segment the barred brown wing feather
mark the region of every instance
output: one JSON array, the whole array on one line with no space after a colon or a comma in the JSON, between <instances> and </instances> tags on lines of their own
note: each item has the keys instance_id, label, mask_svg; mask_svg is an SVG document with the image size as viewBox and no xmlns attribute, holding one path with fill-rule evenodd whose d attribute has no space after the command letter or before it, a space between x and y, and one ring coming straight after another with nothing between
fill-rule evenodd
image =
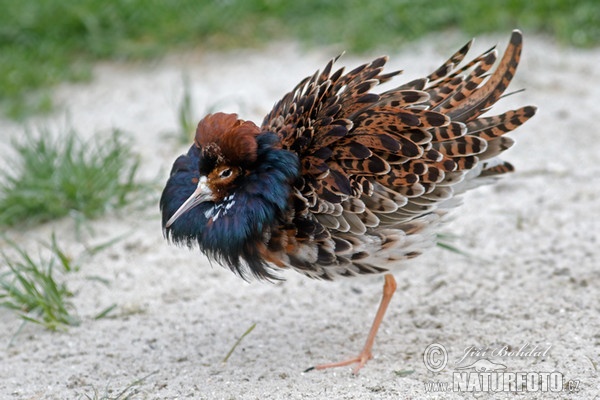
<instances>
[{"instance_id":1,"label":"barred brown wing feather","mask_svg":"<svg viewBox=\"0 0 600 400\"><path fill-rule=\"evenodd\" d=\"M521 125L535 114L535 107L528 106L493 116L480 117L502 96L514 74L520 58L522 40L520 32L515 31L502 58L497 63L497 51L493 48L461 66L472 42L465 45L430 75L380 93L372 92L375 87L400 73L382 73L388 57L381 57L345 73L343 67L332 72L337 58L330 61L323 70L304 80L276 104L263 123L262 130L274 132L280 136L282 147L296 153L301 162L301 176L296 183L284 235L272 235L271 241L285 241L286 246L273 244L284 264L314 278L329 279L339 276L386 272L386 262L413 258L433 243L435 228L448 209L458 204L457 197L466 190L490 180L477 177L491 177L513 170L512 165L496 158L512 144L512 140L503 136Z\"/></svg>"}]
</instances>

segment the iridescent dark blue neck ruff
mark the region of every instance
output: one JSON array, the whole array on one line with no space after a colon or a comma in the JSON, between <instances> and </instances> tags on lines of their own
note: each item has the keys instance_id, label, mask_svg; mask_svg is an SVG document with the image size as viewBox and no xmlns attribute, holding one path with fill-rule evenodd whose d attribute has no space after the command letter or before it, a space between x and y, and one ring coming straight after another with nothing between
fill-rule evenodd
<instances>
[{"instance_id":1,"label":"iridescent dark blue neck ruff","mask_svg":"<svg viewBox=\"0 0 600 400\"><path fill-rule=\"evenodd\" d=\"M221 202L204 202L184 214L165 230L165 235L175 243L192 247L196 241L202 251L221 264L228 266L242 277L248 277L248 270L258 278L275 278L268 265L259 252L260 244L264 242L264 235L269 233L271 228L280 224L290 202L290 193L292 185L299 175L299 164L297 156L293 153L279 148L279 138L274 133L263 133L257 136L257 158L254 164L240 180L235 190ZM174 164L168 181L160 201L163 217L162 221L164 230L166 222L192 193L199 178L200 149L194 144L185 155L180 156Z\"/></svg>"}]
</instances>

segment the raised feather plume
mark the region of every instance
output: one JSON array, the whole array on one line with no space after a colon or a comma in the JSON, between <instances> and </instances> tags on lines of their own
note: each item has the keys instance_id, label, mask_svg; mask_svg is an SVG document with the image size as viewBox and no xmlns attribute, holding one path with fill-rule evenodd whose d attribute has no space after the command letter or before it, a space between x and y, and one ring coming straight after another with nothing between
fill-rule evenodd
<instances>
[{"instance_id":1,"label":"raised feather plume","mask_svg":"<svg viewBox=\"0 0 600 400\"><path fill-rule=\"evenodd\" d=\"M294 210L292 221L302 219L310 221L310 230L315 230L313 224L323 227L318 237L307 232L300 236L308 238L297 242L292 256L281 251L277 257L312 277L329 279L337 275L351 275L386 271L391 262L413 258L434 241L435 228L447 209L459 204L453 198L470 188L486 182L484 178L511 171L514 167L496 157L511 145L513 140L501 136L521 125L535 114L535 107L529 106L490 117L480 117L502 96L515 73L522 49L522 34L514 30L504 55L492 73L498 57L494 47L459 68L473 41L467 43L432 74L379 94L370 91L400 73L382 73L388 57L380 57L345 74L343 68L332 72L337 58L330 61L323 70L304 80L281 100L264 120L261 129L276 132L281 138L283 147L298 153L301 164L301 175L294 192L304 206Z\"/></svg>"}]
</instances>

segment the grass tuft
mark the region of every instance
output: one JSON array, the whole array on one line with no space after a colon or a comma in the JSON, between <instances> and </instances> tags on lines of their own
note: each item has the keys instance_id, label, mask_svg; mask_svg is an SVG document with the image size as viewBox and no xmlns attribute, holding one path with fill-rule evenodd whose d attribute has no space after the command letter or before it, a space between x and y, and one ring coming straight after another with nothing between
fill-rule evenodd
<instances>
[{"instance_id":1,"label":"grass tuft","mask_svg":"<svg viewBox=\"0 0 600 400\"><path fill-rule=\"evenodd\" d=\"M51 253L50 258L34 260L27 252L12 241L8 241L10 248L16 253L16 257L10 257L4 252L0 253L2 264L0 268L0 306L15 311L24 321L39 324L51 330L56 330L63 327L79 325L79 319L72 314L72 305L68 299L73 296L72 292L67 288L65 283L59 282L60 275L78 269L58 246L53 235L49 249Z\"/></svg>"},{"instance_id":2,"label":"grass tuft","mask_svg":"<svg viewBox=\"0 0 600 400\"><path fill-rule=\"evenodd\" d=\"M85 394L80 397L80 399L95 400L128 400L133 399L135 395L139 393L138 387L144 383L150 376L154 375L159 371L155 371L143 377L132 382L126 387L122 390L114 394L113 395L114 390L109 388L107 384L103 394L98 393L98 390L94 387L92 387L93 394Z\"/></svg>"},{"instance_id":3,"label":"grass tuft","mask_svg":"<svg viewBox=\"0 0 600 400\"><path fill-rule=\"evenodd\" d=\"M119 238L113 239L94 247L85 249L83 253L78 256L76 261L61 249L53 232L49 243L41 242L48 255L35 259L14 241L1 237L7 245L8 253L0 250L0 308L5 308L14 312L24 321L13 338L16 337L26 322L33 322L53 331L80 324L80 319L74 316L75 310L70 300L75 293L66 287L65 278L67 274L79 272L81 263L85 259L110 246ZM91 317L95 320L106 318L118 305L112 304ZM95 276L85 276L86 280L100 283L108 287L111 283L103 278Z\"/></svg>"},{"instance_id":4,"label":"grass tuft","mask_svg":"<svg viewBox=\"0 0 600 400\"><path fill-rule=\"evenodd\" d=\"M185 74L182 77L183 89L182 98L178 108L177 117L179 128L179 134L177 135L181 144L189 144L193 139L195 131L195 122L193 110L193 102L191 92L191 84L189 75Z\"/></svg>"},{"instance_id":5,"label":"grass tuft","mask_svg":"<svg viewBox=\"0 0 600 400\"><path fill-rule=\"evenodd\" d=\"M176 116L178 128L176 132L169 132L165 134L165 138L172 138L176 140L178 144L187 145L194 140L196 124L197 122L193 111L194 105L192 94L190 78L188 74L184 73L182 76L182 95L176 110Z\"/></svg>"},{"instance_id":6,"label":"grass tuft","mask_svg":"<svg viewBox=\"0 0 600 400\"><path fill-rule=\"evenodd\" d=\"M27 132L22 140L11 142L16 156L7 161L7 167L0 171L0 207L3 211L0 215L0 226L27 226L61 218L70 214L87 218L97 217L110 210L122 207L132 202L132 193L144 186L135 182L139 162L137 157L132 153L131 144L120 131L116 130L106 137L98 135L85 142L72 130L60 135L55 135L44 129L37 136Z\"/></svg>"}]
</instances>

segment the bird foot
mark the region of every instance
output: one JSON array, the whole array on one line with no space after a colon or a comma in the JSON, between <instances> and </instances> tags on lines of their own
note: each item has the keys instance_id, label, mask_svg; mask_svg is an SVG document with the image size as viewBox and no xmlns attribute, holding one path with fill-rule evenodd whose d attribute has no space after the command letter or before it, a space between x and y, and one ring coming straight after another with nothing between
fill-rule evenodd
<instances>
[{"instance_id":1,"label":"bird foot","mask_svg":"<svg viewBox=\"0 0 600 400\"><path fill-rule=\"evenodd\" d=\"M353 364L357 364L353 371L355 375L364 367L368 360L372 358L372 354L371 350L378 330L386 311L390 301L396 289L396 282L392 274L387 274L386 273L382 299L365 344L362 350L358 356L350 359L338 362L319 365L308 369L305 372L315 369L319 370L344 366Z\"/></svg>"},{"instance_id":2,"label":"bird foot","mask_svg":"<svg viewBox=\"0 0 600 400\"><path fill-rule=\"evenodd\" d=\"M353 364L357 364L353 370L353 374L356 375L362 368L372 356L371 352L363 350L357 357L352 358L338 362L317 365L317 366L310 368L307 371L314 369L319 370L345 366Z\"/></svg>"}]
</instances>

